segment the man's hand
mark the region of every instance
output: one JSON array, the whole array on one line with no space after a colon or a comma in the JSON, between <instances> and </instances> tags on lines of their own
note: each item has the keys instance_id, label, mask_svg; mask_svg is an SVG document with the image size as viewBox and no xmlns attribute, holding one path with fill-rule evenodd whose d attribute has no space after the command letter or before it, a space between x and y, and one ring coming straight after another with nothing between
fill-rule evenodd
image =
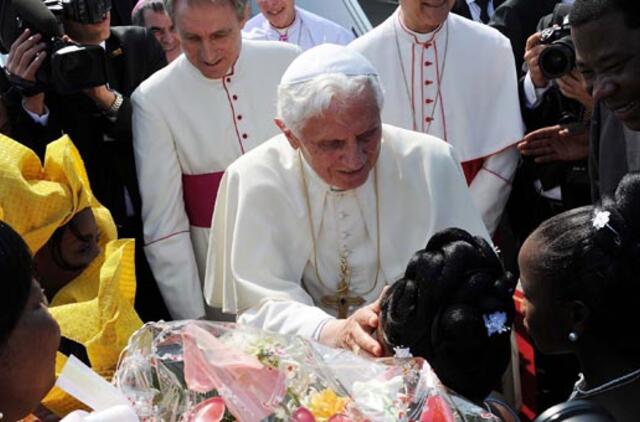
<instances>
[{"instance_id":1,"label":"man's hand","mask_svg":"<svg viewBox=\"0 0 640 422\"><path fill-rule=\"evenodd\" d=\"M46 56L45 46L45 42L40 42L41 38L40 34L31 35L31 31L27 28L14 42L10 49L6 69L14 76L32 82L36 82L36 73L41 66Z\"/></svg>"},{"instance_id":2,"label":"man's hand","mask_svg":"<svg viewBox=\"0 0 640 422\"><path fill-rule=\"evenodd\" d=\"M571 72L556 80L558 87L564 96L577 100L590 112L593 110L593 98L587 91L585 82L583 77L575 68Z\"/></svg>"},{"instance_id":3,"label":"man's hand","mask_svg":"<svg viewBox=\"0 0 640 422\"><path fill-rule=\"evenodd\" d=\"M26 81L35 83L36 79L36 74L42 65L47 54L45 50L45 43L39 41L42 39L40 34L31 35L31 31L27 28L14 42L10 49L6 66L6 70L10 73L13 78L22 79ZM45 113L44 98L44 92L24 98L24 105L27 110L38 115L42 115Z\"/></svg>"},{"instance_id":4,"label":"man's hand","mask_svg":"<svg viewBox=\"0 0 640 422\"><path fill-rule=\"evenodd\" d=\"M103 108L105 110L109 109L114 102L116 98L116 94L112 91L107 88L106 85L96 87L87 89L84 92L97 103L99 107Z\"/></svg>"},{"instance_id":5,"label":"man's hand","mask_svg":"<svg viewBox=\"0 0 640 422\"><path fill-rule=\"evenodd\" d=\"M380 305L381 296L373 303L358 309L348 319L339 319L328 321L323 328L319 339L320 343L333 347L343 348L357 353L361 351L365 354L377 357L382 355L383 349L379 342L371 334L377 329L379 321Z\"/></svg>"},{"instance_id":6,"label":"man's hand","mask_svg":"<svg viewBox=\"0 0 640 422\"><path fill-rule=\"evenodd\" d=\"M538 62L540 54L547 47L540 44L541 32L536 32L528 38L526 43L524 59L528 67L531 77L533 83L536 88L543 88L548 84L548 80L543 75Z\"/></svg>"},{"instance_id":7,"label":"man's hand","mask_svg":"<svg viewBox=\"0 0 640 422\"><path fill-rule=\"evenodd\" d=\"M535 163L545 163L559 161L574 161L587 158L589 149L588 140L588 134L585 128L577 131L561 125L557 125L540 129L527 134L525 137L517 146L522 155L534 157Z\"/></svg>"}]
</instances>

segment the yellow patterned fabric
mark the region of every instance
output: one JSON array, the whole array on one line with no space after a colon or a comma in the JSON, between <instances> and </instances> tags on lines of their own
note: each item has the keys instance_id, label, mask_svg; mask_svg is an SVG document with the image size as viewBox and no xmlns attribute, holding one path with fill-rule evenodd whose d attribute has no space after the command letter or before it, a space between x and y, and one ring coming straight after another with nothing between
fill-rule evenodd
<instances>
[{"instance_id":1,"label":"yellow patterned fabric","mask_svg":"<svg viewBox=\"0 0 640 422\"><path fill-rule=\"evenodd\" d=\"M6 137L0 135L0 216L22 236L34 254L45 245L56 229L68 223L73 216L87 207L91 208L101 235L100 240L101 253L82 273L59 291L54 297L50 305L51 312L60 325L62 335L84 346L93 369L108 380L112 376L121 350L125 347L131 334L143 325L133 306L136 288L134 260L134 239L117 239L117 231L110 212L98 202L91 191L85 168L79 153L69 138L65 136L47 146L44 166L33 151ZM54 388L44 399L43 404L60 416L82 407L79 403L61 391ZM67 358L59 352L56 361L56 373L60 372Z\"/></svg>"}]
</instances>

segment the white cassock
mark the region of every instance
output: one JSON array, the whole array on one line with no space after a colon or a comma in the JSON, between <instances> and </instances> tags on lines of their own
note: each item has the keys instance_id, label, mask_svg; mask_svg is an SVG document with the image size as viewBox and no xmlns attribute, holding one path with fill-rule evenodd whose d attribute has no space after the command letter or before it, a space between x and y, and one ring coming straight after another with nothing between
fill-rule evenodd
<instances>
[{"instance_id":1,"label":"white cassock","mask_svg":"<svg viewBox=\"0 0 640 422\"><path fill-rule=\"evenodd\" d=\"M475 202L491 234L495 231L511 189L511 183L519 158L515 145L523 136L524 128L520 112L518 90L513 55L509 40L494 29L451 13L440 29L432 33L422 34L412 32L401 23L399 10L373 30L354 41L350 46L367 57L378 70L385 97L385 103L382 115L383 122L405 128L431 134L452 144L461 162Z\"/></svg>"},{"instance_id":2,"label":"white cassock","mask_svg":"<svg viewBox=\"0 0 640 422\"><path fill-rule=\"evenodd\" d=\"M205 297L209 304L229 313L238 313L240 323L282 333L316 337L325 322L336 315L334 308L322 306L321 297L335 294L340 276L340 257L346 254L351 273L351 293L363 297L368 304L379 296L385 283L392 283L403 275L410 258L437 231L450 227L459 227L486 238L488 234L471 200L460 166L449 145L428 135L384 125L379 158L366 183L351 191L334 191L322 180L290 145L283 135L275 137L238 160L228 168L221 184L213 219L205 282ZM313 229L317 242L318 279L314 266L313 244L301 170L305 173L309 195ZM376 286L378 220L380 229L380 272ZM379 211L376 206L376 189L378 193Z\"/></svg>"},{"instance_id":3,"label":"white cassock","mask_svg":"<svg viewBox=\"0 0 640 422\"><path fill-rule=\"evenodd\" d=\"M245 25L243 29L243 37L246 39L261 40L284 41L298 45L302 50L306 50L314 46L326 43L342 45L347 45L355 38L351 32L334 22L298 7L295 7L295 17L294 21L288 28L282 29L277 29L272 26L262 13L260 13L250 19Z\"/></svg>"},{"instance_id":4,"label":"white cassock","mask_svg":"<svg viewBox=\"0 0 640 422\"><path fill-rule=\"evenodd\" d=\"M226 167L244 153L275 135L278 130L274 123L277 85L289 64L300 52L297 47L275 42L244 41L239 58L227 76L221 79L207 79L183 55L142 83L132 96L134 149L141 196L146 256L173 319L199 318L205 314L202 288L211 219L218 186Z\"/></svg>"}]
</instances>

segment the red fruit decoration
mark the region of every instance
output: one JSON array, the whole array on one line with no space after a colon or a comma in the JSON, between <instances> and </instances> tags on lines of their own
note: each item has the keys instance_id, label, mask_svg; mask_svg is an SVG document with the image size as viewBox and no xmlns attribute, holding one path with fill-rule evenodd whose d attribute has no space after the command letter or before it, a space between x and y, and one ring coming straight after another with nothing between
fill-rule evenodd
<instances>
[{"instance_id":1,"label":"red fruit decoration","mask_svg":"<svg viewBox=\"0 0 640 422\"><path fill-rule=\"evenodd\" d=\"M311 412L307 408L301 407L292 413L292 417L291 422L315 422L315 418Z\"/></svg>"}]
</instances>

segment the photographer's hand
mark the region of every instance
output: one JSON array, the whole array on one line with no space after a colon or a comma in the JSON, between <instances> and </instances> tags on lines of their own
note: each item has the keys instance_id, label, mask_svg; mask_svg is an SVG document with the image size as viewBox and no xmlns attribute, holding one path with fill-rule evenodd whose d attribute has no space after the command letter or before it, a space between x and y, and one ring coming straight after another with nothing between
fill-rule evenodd
<instances>
[{"instance_id":1,"label":"photographer's hand","mask_svg":"<svg viewBox=\"0 0 640 422\"><path fill-rule=\"evenodd\" d=\"M83 92L95 101L97 105L105 110L109 109L116 99L116 94L105 85L87 89Z\"/></svg>"},{"instance_id":2,"label":"photographer's hand","mask_svg":"<svg viewBox=\"0 0 640 422\"><path fill-rule=\"evenodd\" d=\"M556 80L558 87L564 96L577 100L591 113L593 109L593 98L587 91L585 82L582 75L574 68L571 72Z\"/></svg>"},{"instance_id":3,"label":"photographer's hand","mask_svg":"<svg viewBox=\"0 0 640 422\"><path fill-rule=\"evenodd\" d=\"M32 82L36 82L36 74L42 65L47 54L45 50L45 43L39 41L42 39L40 34L31 35L31 31L27 28L14 42L11 47L6 65L6 69L13 77ZM44 99L44 93L40 93L29 97L25 97L23 103L26 108L33 113L40 115L45 114Z\"/></svg>"},{"instance_id":4,"label":"photographer's hand","mask_svg":"<svg viewBox=\"0 0 640 422\"><path fill-rule=\"evenodd\" d=\"M538 62L540 54L547 47L540 44L541 32L536 32L528 38L526 43L524 59L528 67L531 78L533 83L536 88L543 88L548 84L548 80L543 76Z\"/></svg>"},{"instance_id":5,"label":"photographer's hand","mask_svg":"<svg viewBox=\"0 0 640 422\"><path fill-rule=\"evenodd\" d=\"M559 161L575 161L587 158L589 149L588 140L588 133L586 129L582 127L571 128L563 125L558 125L539 129L526 135L522 141L517 144L517 148L523 156L528 156L533 157L536 163L545 163Z\"/></svg>"}]
</instances>

